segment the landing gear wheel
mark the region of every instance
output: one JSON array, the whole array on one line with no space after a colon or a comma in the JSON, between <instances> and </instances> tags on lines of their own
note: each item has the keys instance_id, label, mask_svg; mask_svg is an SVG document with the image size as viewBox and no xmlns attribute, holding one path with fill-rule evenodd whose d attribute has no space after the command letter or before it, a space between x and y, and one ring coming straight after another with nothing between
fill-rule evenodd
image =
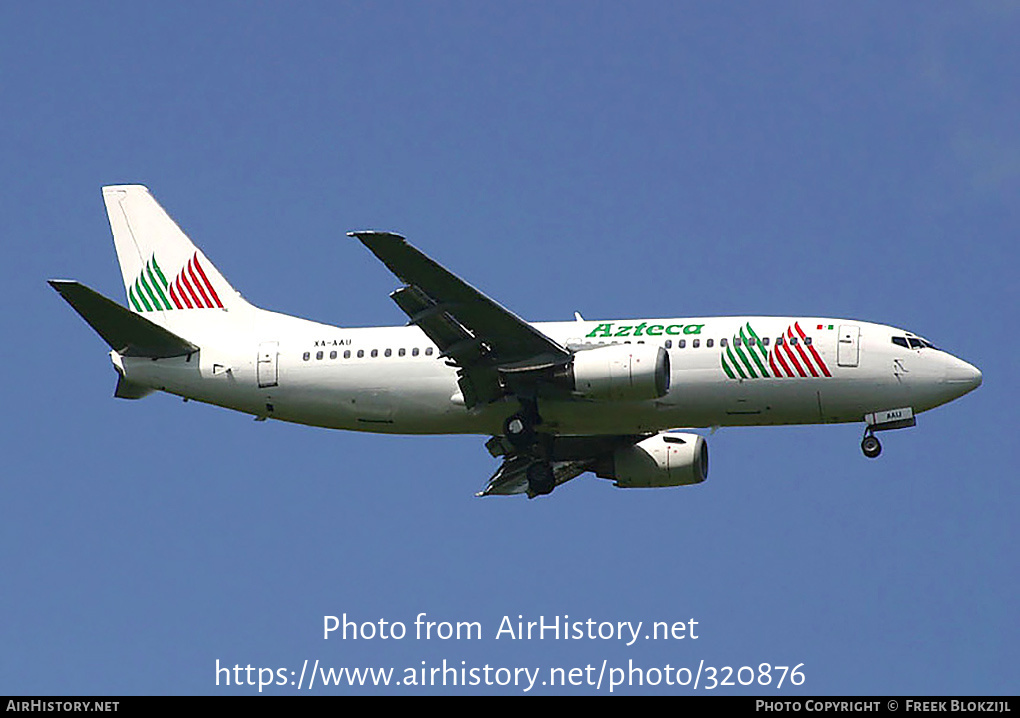
<instances>
[{"instance_id":1,"label":"landing gear wheel","mask_svg":"<svg viewBox=\"0 0 1020 718\"><path fill-rule=\"evenodd\" d=\"M552 492L556 485L554 473L550 463L542 461L537 461L529 466L527 470L527 475L529 494L533 496L540 495L546 495Z\"/></svg>"},{"instance_id":2,"label":"landing gear wheel","mask_svg":"<svg viewBox=\"0 0 1020 718\"><path fill-rule=\"evenodd\" d=\"M882 450L881 442L874 435L869 433L864 436L861 443L861 449L865 456L869 458L875 458L879 456Z\"/></svg>"},{"instance_id":3,"label":"landing gear wheel","mask_svg":"<svg viewBox=\"0 0 1020 718\"><path fill-rule=\"evenodd\" d=\"M523 415L521 414L515 414L507 418L504 424L504 434L513 441L514 437L521 436L527 432L529 427Z\"/></svg>"},{"instance_id":4,"label":"landing gear wheel","mask_svg":"<svg viewBox=\"0 0 1020 718\"><path fill-rule=\"evenodd\" d=\"M530 449L535 442L535 436L534 425L524 413L518 413L508 417L504 423L504 434L511 444L519 451L526 451Z\"/></svg>"}]
</instances>

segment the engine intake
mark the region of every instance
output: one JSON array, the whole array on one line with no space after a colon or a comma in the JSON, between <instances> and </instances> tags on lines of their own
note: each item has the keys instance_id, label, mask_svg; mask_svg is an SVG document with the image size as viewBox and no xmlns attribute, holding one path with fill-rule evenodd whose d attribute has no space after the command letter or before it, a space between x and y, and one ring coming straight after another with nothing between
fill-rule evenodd
<instances>
[{"instance_id":1,"label":"engine intake","mask_svg":"<svg viewBox=\"0 0 1020 718\"><path fill-rule=\"evenodd\" d=\"M684 433L663 433L646 439L631 446L615 450L596 470L597 477L616 480L615 486L623 488L641 488L668 487L701 483L708 477L708 455L707 442L700 435Z\"/></svg>"},{"instance_id":2,"label":"engine intake","mask_svg":"<svg viewBox=\"0 0 1020 718\"><path fill-rule=\"evenodd\" d=\"M587 398L604 400L623 401L629 400L640 401L661 398L668 392L670 384L670 365L668 353L660 346L638 344L634 345L615 345L580 351L575 354L571 368L572 390Z\"/></svg>"}]
</instances>

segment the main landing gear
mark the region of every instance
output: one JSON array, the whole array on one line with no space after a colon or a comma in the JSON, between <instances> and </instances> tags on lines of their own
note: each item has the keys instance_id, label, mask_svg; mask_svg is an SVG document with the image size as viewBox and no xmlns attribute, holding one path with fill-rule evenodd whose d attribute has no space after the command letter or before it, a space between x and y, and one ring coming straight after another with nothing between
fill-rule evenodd
<instances>
[{"instance_id":1,"label":"main landing gear","mask_svg":"<svg viewBox=\"0 0 1020 718\"><path fill-rule=\"evenodd\" d=\"M534 461L527 468L528 492L530 497L549 494L557 486L551 460L552 436L537 433L536 428L542 421L537 408L537 401L533 399L521 399L521 410L507 418L504 424L504 434L518 453L531 457Z\"/></svg>"},{"instance_id":2,"label":"main landing gear","mask_svg":"<svg viewBox=\"0 0 1020 718\"><path fill-rule=\"evenodd\" d=\"M538 412L537 399L520 398L521 410L507 418L504 423L504 434L510 442L518 451L527 452L535 442L536 436L535 428L543 422Z\"/></svg>"},{"instance_id":3,"label":"main landing gear","mask_svg":"<svg viewBox=\"0 0 1020 718\"><path fill-rule=\"evenodd\" d=\"M862 451L867 458L876 458L881 454L882 448L881 444L869 426L865 431L861 444Z\"/></svg>"},{"instance_id":4,"label":"main landing gear","mask_svg":"<svg viewBox=\"0 0 1020 718\"><path fill-rule=\"evenodd\" d=\"M552 466L550 462L539 460L531 464L527 470L528 489L531 496L549 494L554 490L556 483Z\"/></svg>"}]
</instances>

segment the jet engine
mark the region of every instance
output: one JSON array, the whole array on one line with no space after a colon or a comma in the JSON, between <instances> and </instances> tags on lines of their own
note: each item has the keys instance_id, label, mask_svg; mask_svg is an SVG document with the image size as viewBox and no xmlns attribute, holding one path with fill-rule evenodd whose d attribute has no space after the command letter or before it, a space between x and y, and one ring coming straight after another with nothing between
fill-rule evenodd
<instances>
[{"instance_id":1,"label":"jet engine","mask_svg":"<svg viewBox=\"0 0 1020 718\"><path fill-rule=\"evenodd\" d=\"M707 442L700 435L684 433L663 433L648 438L628 447L617 449L596 467L596 476L615 480L615 486L623 488L641 488L668 487L701 483L708 477L708 457Z\"/></svg>"},{"instance_id":2,"label":"jet engine","mask_svg":"<svg viewBox=\"0 0 1020 718\"><path fill-rule=\"evenodd\" d=\"M670 381L670 365L668 353L660 346L639 344L625 344L580 351L574 355L571 369L573 391L587 398L603 400L650 400L660 398L668 392Z\"/></svg>"}]
</instances>

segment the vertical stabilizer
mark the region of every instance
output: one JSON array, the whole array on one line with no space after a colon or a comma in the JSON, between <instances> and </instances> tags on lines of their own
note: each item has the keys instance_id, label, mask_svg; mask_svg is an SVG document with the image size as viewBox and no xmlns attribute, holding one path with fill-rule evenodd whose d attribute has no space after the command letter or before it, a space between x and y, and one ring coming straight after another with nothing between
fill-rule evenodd
<instances>
[{"instance_id":1,"label":"vertical stabilizer","mask_svg":"<svg viewBox=\"0 0 1020 718\"><path fill-rule=\"evenodd\" d=\"M103 193L124 282L129 308L160 324L177 323L170 317L181 318L202 313L227 311L247 304L217 269L191 241L158 203L146 187L139 185L104 186Z\"/></svg>"}]
</instances>

